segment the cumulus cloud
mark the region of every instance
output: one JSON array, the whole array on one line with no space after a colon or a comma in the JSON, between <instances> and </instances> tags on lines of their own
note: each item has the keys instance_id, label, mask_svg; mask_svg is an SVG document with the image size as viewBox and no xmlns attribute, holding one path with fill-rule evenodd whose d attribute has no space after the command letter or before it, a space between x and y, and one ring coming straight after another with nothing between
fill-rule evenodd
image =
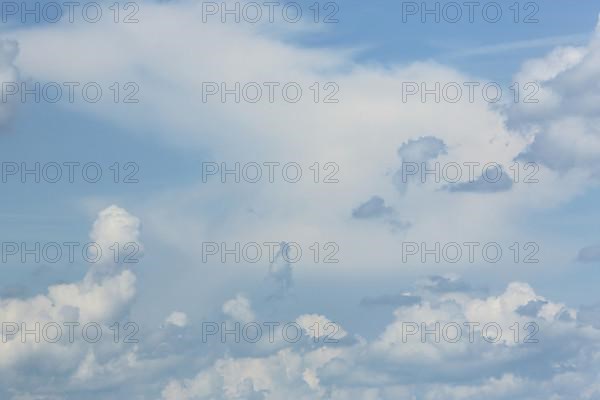
<instances>
[{"instance_id":1,"label":"cumulus cloud","mask_svg":"<svg viewBox=\"0 0 600 400\"><path fill-rule=\"evenodd\" d=\"M507 400L516 396L532 398L590 398L599 368L594 361L595 347L600 339L600 332L587 323L561 318L564 313L575 316L577 311L539 295L526 283L513 282L501 293L483 298L462 292L439 292L422 302L403 305L394 312L394 319L373 341L361 340L331 347L323 343L304 347L288 343L287 347L273 352L265 348L267 354L250 357L222 357L190 378L170 380L161 393L164 400L208 399L237 399L247 395L271 400L288 398L309 399L397 399L399 395L404 398L443 399L474 399L482 397ZM314 323L332 323L327 317L317 314L306 314L295 319L309 334L314 331ZM443 327L449 324L459 325L464 329L458 339ZM483 331L486 324L496 324L502 331L500 336ZM557 352L550 349L568 342L569 350ZM415 333L407 334L406 323L412 323L419 330ZM570 384L566 379L569 374L577 383ZM472 324L473 332L468 331L464 323ZM436 323L441 325L436 340ZM589 358L582 355L585 351L592 352ZM423 337L423 329L427 329L429 333Z\"/></svg>"},{"instance_id":2,"label":"cumulus cloud","mask_svg":"<svg viewBox=\"0 0 600 400\"><path fill-rule=\"evenodd\" d=\"M99 245L100 249L104 252L108 254L111 247L116 244L120 247L121 251L129 245L135 246L136 256L140 255L143 250L140 241L140 220L123 209L115 205L111 205L100 212L93 224L92 230L89 235L92 241ZM110 261L110 257L102 257L103 260Z\"/></svg>"},{"instance_id":3,"label":"cumulus cloud","mask_svg":"<svg viewBox=\"0 0 600 400\"><path fill-rule=\"evenodd\" d=\"M254 313L252 310L250 302L244 295L238 294L235 298L227 301L223 304L222 309L223 313L232 318L233 320L246 323L250 322L255 321L256 318Z\"/></svg>"},{"instance_id":4,"label":"cumulus cloud","mask_svg":"<svg viewBox=\"0 0 600 400\"><path fill-rule=\"evenodd\" d=\"M185 327L188 323L188 318L186 314L182 312L177 311L173 311L165 320L165 323L175 326L180 327Z\"/></svg>"},{"instance_id":5,"label":"cumulus cloud","mask_svg":"<svg viewBox=\"0 0 600 400\"><path fill-rule=\"evenodd\" d=\"M342 339L348 335L346 331L338 324L331 321L322 315L314 314L305 314L300 316L296 319L296 323L304 329L305 333L316 339L323 337L327 337L331 341Z\"/></svg>"},{"instance_id":6,"label":"cumulus cloud","mask_svg":"<svg viewBox=\"0 0 600 400\"><path fill-rule=\"evenodd\" d=\"M597 174L600 167L598 162L600 153L600 132L598 128L598 106L600 99L596 84L600 78L600 23L589 43L582 47L565 47L556 49L543 58L527 61L515 78L520 81L535 82L539 87L539 93L536 93L537 102L521 102L508 110L510 126L520 127L529 127L525 131L532 136L530 145L520 154L519 159L540 163L554 170L563 172L577 168L582 168Z\"/></svg>"},{"instance_id":7,"label":"cumulus cloud","mask_svg":"<svg viewBox=\"0 0 600 400\"><path fill-rule=\"evenodd\" d=\"M309 367L319 365L318 361L312 362L289 350L284 350L270 357L262 358L230 359L220 359L210 368L200 373L196 377L182 381L173 380L165 388L162 393L162 398L166 400L216 399L223 400L240 400L248 398L257 399L282 398L308 399L314 392L304 379L304 373Z\"/></svg>"},{"instance_id":8,"label":"cumulus cloud","mask_svg":"<svg viewBox=\"0 0 600 400\"><path fill-rule=\"evenodd\" d=\"M246 241L289 237L291 231L307 241L339 239L346 255L344 268L371 274L375 268L397 265L398 240L375 228L355 229L347 214L374 192L387 202L360 210L361 215L374 215L389 209L410 210L416 237L459 240L458 235L481 239L490 234L513 238L517 208L550 206L577 194L590 183L584 178L571 182L571 176L552 175L529 196L507 190L485 199L456 200L456 195L420 184L409 190L397 171L397 162L470 161L507 163L517 158L538 161L552 170L594 169L597 162L596 94L590 89L597 74L597 37L587 48L566 50L525 68L524 76L539 76L544 82L542 107L507 110L511 126L534 125L520 136L507 129L505 115L483 102L444 104L399 101L403 81L473 81L472 77L431 61L384 68L360 63L347 52L303 47L272 37L259 29L219 24L198 24L198 4L178 3L144 5L144 23L39 27L9 34L20 40L22 50L17 59L19 67L34 79L52 81L138 81L146 94L141 107L124 109L100 104L89 112L125 127L147 128L147 133L162 133L164 140L186 148L207 150L217 158L235 160L252 158L294 160L308 164L335 156L346 179L332 192L311 181L286 186L286 190L208 185L171 190L146 204L158 238L194 254L199 238L214 234ZM81 384L78 395L96 383L102 396L117 385L110 377L134 370L144 392L128 398L155 398L159 391L167 400L206 399L344 399L541 398L594 398L598 392L598 335L593 312L580 312L538 295L528 283L513 283L501 294L478 298L459 281L435 276L413 304L399 304L390 322L376 338L332 346L310 343L257 347L253 356L236 356L229 347L216 357L195 341L186 342L193 357L167 352L175 347L162 335L141 361L135 351L110 354L40 346L27 354L48 369L58 368ZM116 318L127 311L136 292L134 273L114 270L107 276L88 275L84 281L51 286L45 294L24 299L3 299L0 311L37 318ZM340 103L315 105L311 99L294 107L289 104L201 104L202 81L298 81L308 86L318 81L339 83L345 98ZM525 324L533 320L539 325L540 343L530 346L512 343L510 335L497 343L489 343L480 336L475 343L423 343L416 335L403 344L403 322L425 322L429 330L436 322L495 321L508 333L515 322ZM139 220L115 205L101 212L90 237L106 246L125 241L139 242ZM267 272L277 298L285 296L294 283L293 268L280 253ZM249 299L239 295L216 308L227 316L243 322L255 318ZM174 376L162 386L162 376L143 376L138 367L150 365L159 358ZM328 320L320 309L301 317L302 324ZM46 382L28 381L23 392L48 391ZM15 365L11 341L0 358L7 365ZM182 38L219 37L219 42L182 40ZM371 302L402 301L406 298L381 296ZM486 190L476 184L466 189L478 193ZM56 54L78 54L76 58L60 57ZM366 253L365 247L385 249Z\"/></svg>"},{"instance_id":9,"label":"cumulus cloud","mask_svg":"<svg viewBox=\"0 0 600 400\"><path fill-rule=\"evenodd\" d=\"M476 78L430 60L386 67L362 63L355 52L329 48L305 47L250 24L197 23L202 7L186 1L158 5L150 3L144 6L144 23L65 25L11 33L22 48L17 65L35 79L53 81L74 79L95 82L136 81L144 98L136 107L116 107L108 101L88 108L84 103L64 106L108 119L129 132L134 120L135 128L188 150L207 151L215 161L243 162L276 160L299 162L303 167L303 180L292 186L283 181L269 185L223 185L218 182L167 189L163 195L148 199L150 221L160 238L188 252L198 253L200 237L235 238L241 242L282 240L326 243L334 238L345 251L347 263L358 269L391 267L398 260L391 231L406 231L409 226L416 236L427 235L454 236L456 223L460 221L464 236L479 237L484 225L494 225L496 235L511 230L515 206L525 210L531 203L558 196L551 190L539 191L536 196L493 199L488 208L497 210L493 215L482 208L467 206L462 200L448 199L448 193L422 184L409 192L401 178L390 181L400 162L467 161L495 161L505 165L523 150L528 141L506 129L504 115L481 99L473 103L466 100L453 104L401 100L404 82L470 82ZM256 103L221 102L218 95L206 104L201 96L205 82L270 82L296 82L307 89L316 82L334 82L340 87L338 103L316 104L304 88L305 97L297 103L271 102L264 96ZM374 223L359 230L347 215L376 193L386 201L385 206L404 213L410 210L410 216L386 220L384 229ZM308 169L317 159L336 163L338 184L314 185L314 171ZM219 36L221 45L195 40L192 51L180 37L202 37ZM365 242L381 245L376 259L359 249ZM80 54L75 63L52 55L62 53ZM328 168L317 177L322 181L332 172ZM162 39L150 42L144 38L157 35ZM178 20L179 24L164 24L166 14L169 21ZM102 68L91 60L104 59ZM218 58L201 56L218 52ZM560 194L569 197L571 189ZM213 210L222 209L226 217ZM406 196L397 197L398 189Z\"/></svg>"},{"instance_id":10,"label":"cumulus cloud","mask_svg":"<svg viewBox=\"0 0 600 400\"><path fill-rule=\"evenodd\" d=\"M115 343L113 348L104 348L100 341L97 346L86 346L80 333L74 335L74 342L70 342L65 323L76 324L80 329L87 324L95 324L108 333L110 326L122 320L128 313L136 293L136 276L129 270L115 270L111 273L99 275L92 266L81 281L52 285L48 287L45 293L29 297L16 298L12 297L0 299L0 317L3 322L14 324L19 327L15 334L2 337L6 341L0 348L0 368L7 371L21 371L22 377L13 381L14 388L24 384L23 388L32 388L35 384L36 378L23 371L30 369L32 360L38 360L37 369L39 373L51 373L66 385L71 380L89 379L96 376L96 372L102 371L107 374L105 362L112 363L112 353L120 347ZM127 224L114 223L110 217L115 208L101 211L90 235L101 240L109 238L98 233L108 231L104 227L110 226L110 238L129 238L130 230ZM46 340L35 341L32 334L24 341L22 337L24 328L35 332L37 324L41 327L51 324L56 324L62 327L63 332L56 343ZM119 209L117 221L124 215L129 215L125 210ZM96 354L102 354L102 359L96 360Z\"/></svg>"}]
</instances>

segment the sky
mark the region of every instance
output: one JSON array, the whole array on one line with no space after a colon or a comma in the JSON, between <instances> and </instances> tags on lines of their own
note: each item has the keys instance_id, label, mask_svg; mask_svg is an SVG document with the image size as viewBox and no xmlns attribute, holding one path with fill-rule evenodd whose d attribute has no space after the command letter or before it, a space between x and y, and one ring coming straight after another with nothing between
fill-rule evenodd
<instances>
[{"instance_id":1,"label":"sky","mask_svg":"<svg viewBox=\"0 0 600 400\"><path fill-rule=\"evenodd\" d=\"M266 2L230 1L57 2L29 1L0 3L0 328L0 393L2 399L275 400L600 399L600 301L596 287L600 279L600 129L600 3L592 1L394 2L388 0Z\"/></svg>"}]
</instances>

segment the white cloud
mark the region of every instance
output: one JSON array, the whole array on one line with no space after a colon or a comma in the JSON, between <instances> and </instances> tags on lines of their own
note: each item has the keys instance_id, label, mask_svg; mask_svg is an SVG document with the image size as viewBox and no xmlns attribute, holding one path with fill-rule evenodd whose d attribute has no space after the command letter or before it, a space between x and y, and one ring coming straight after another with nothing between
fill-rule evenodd
<instances>
[{"instance_id":1,"label":"white cloud","mask_svg":"<svg viewBox=\"0 0 600 400\"><path fill-rule=\"evenodd\" d=\"M127 362L113 360L113 355L120 359L118 354L123 345L122 339L113 343L114 324L121 322L128 313L136 292L136 276L129 270L113 270L99 275L93 266L81 281L48 286L46 293L23 299L0 299L0 319L5 323L18 325L18 332L5 338L6 342L0 346L0 367L4 371L5 379L12 379L10 386L37 390L37 379L29 373L33 364L39 373L51 374L66 385L69 375L73 373L73 382L95 379L100 375L120 374ZM115 207L102 211L94 224L93 237L100 240L131 237L131 225L126 223L116 223L110 221L111 211L118 211L117 221L137 219L122 209ZM92 344L83 337L83 327L87 324L93 324L99 327L88 331L89 337L95 337L99 328L103 335L96 344ZM39 333L38 341L32 332L23 339L22 328ZM61 334L56 333L55 328L45 331L43 327L52 325L60 327ZM24 393L15 396L25 398L37 395ZM67 324L76 323L71 334ZM59 341L47 340L45 334L50 338L59 337ZM119 324L119 336L123 333ZM129 360L135 353L130 353Z\"/></svg>"},{"instance_id":2,"label":"white cloud","mask_svg":"<svg viewBox=\"0 0 600 400\"><path fill-rule=\"evenodd\" d=\"M376 192L386 199L384 210L401 210L413 224L404 237L416 241L515 241L523 232L520 217L529 209L555 207L587 189L598 160L597 94L591 89L598 80L598 37L585 48L564 48L525 65L519 77L543 80L540 105L508 109L510 128L502 111L482 101L451 104L402 100L402 82L469 82L476 78L437 63L423 62L387 67L360 64L349 52L300 47L254 27L197 24L197 4L173 3L145 4L141 23L132 25L101 24L44 26L7 34L18 39L22 50L16 61L25 77L38 80L107 82L134 80L140 84L142 100L139 106L119 107L106 103L65 105L100 116L123 127L161 134L166 142L194 150L203 150L219 161L300 161L308 178L297 184L223 186L219 182L166 190L140 206L154 235L189 256L196 268L202 240L253 242L292 240L308 245L336 241L342 250L340 268L370 274L376 269L399 266L398 236L378 226L357 225L350 212ZM374 340L359 338L332 346L281 343L252 345L252 355L239 356L225 345L225 354L205 354L205 349L190 339L189 356L168 353L174 339L160 334L155 347L115 354L100 348L91 352L75 346L23 346L14 340L0 347L0 363L7 369L34 360L47 370L60 369L80 391L93 384L103 389L115 387L119 377L134 375L154 384L147 390L168 400L205 399L271 400L288 399L406 399L533 398L547 399L594 398L598 373L598 330L576 319L577 311L538 295L527 283L513 283L500 295L478 298L451 281L433 287L394 312L393 319ZM105 276L91 272L80 282L49 286L47 293L23 300L7 299L0 303L0 319L104 321L108 323L128 312L136 292L136 277L130 270L113 271ZM438 160L442 162L501 162L505 168L519 155L544 163L534 190L519 184L483 200L480 193L449 193L436 183L417 185L401 198L392 178L402 160ZM339 104L314 104L311 99L297 104L275 103L242 104L202 103L202 81L296 81L309 88L315 81L340 84ZM539 324L541 343L529 346L513 344L507 335L498 343L423 343L418 336L410 336L410 343L402 343L403 322L495 321L508 333L515 322L523 324L532 319ZM114 242L139 242L141 220L115 205L100 212L89 237L108 249ZM216 308L237 322L253 322L257 316L248 297L239 294ZM332 160L340 165L340 183L329 186L314 184L308 166ZM292 286L292 266L279 258L268 269L282 293ZM144 376L140 370L158 360L173 367L173 379L157 391L160 379ZM327 324L331 321L318 311L296 318L306 331L316 322ZM165 322L186 328L188 315L174 311ZM0 71L11 79L17 69L0 57ZM44 383L28 382L26 390L45 391ZM535 125L522 136L511 128L525 124ZM532 303L539 306L531 316L518 312ZM7 61L16 56L11 45L3 44ZM320 277L320 268L302 270L302 274ZM556 247L555 264L569 257ZM340 338L352 336L338 324Z\"/></svg>"},{"instance_id":3,"label":"white cloud","mask_svg":"<svg viewBox=\"0 0 600 400\"><path fill-rule=\"evenodd\" d=\"M600 99L597 88L597 83L600 77L600 23L589 43L582 47L566 47L556 49L543 58L527 61L516 75L516 79L522 82L538 82L540 89L537 103L519 103L509 110L510 124L516 127L521 126L527 128L522 130L533 136L532 141L520 158L541 163L554 170L563 172L575 169L581 169L591 175L597 177L600 170L598 160L600 153L600 131L598 127L598 106Z\"/></svg>"},{"instance_id":4,"label":"white cloud","mask_svg":"<svg viewBox=\"0 0 600 400\"><path fill-rule=\"evenodd\" d=\"M386 206L399 211L403 223L395 223L417 240L471 241L491 234L484 226L495 226L493 241L520 233L514 210L555 204L557 198L569 197L575 190L535 190L522 195L523 188L489 195L484 206L479 198L439 192L440 185L423 185L399 199L390 172L399 169L398 147L422 137L435 137L447 147L447 154L439 158L439 162L498 162L508 167L529 142L505 128L503 115L479 97L473 104L465 99L455 104L401 100L404 81L426 82L430 87L437 82L468 82L477 79L434 62L420 62L386 68L358 63L351 52L330 49L304 48L250 25L196 24L200 7L186 3L145 4L139 24L121 25L107 24L67 25L12 33L22 47L17 63L29 77L44 80L136 81L140 86L140 104L125 107L121 104L70 105L110 119L129 129L134 120L138 129L162 135L166 142L189 149L206 150L217 162L272 161L301 163L305 180L293 185L282 181L271 185L223 185L219 182L172 189L146 203L146 228L196 258L202 241L266 242L288 240L306 244L336 242L344 253L345 267L359 268L385 268L398 264L395 231L373 224L356 230L358 222L348 218L354 208L376 193L386 200ZM306 98L297 104L264 101L254 104L202 102L202 82L297 82L305 88ZM330 161L339 164L339 184L315 184L309 167L318 161L322 164ZM314 103L309 88L316 82L336 82L340 88L338 104ZM78 60L67 62L52 54L78 54ZM181 39L219 36L219 45L209 41ZM360 249L376 246L387 250L371 255ZM224 220L211 211L224 206L228 216ZM460 223L463 237L457 238L455 226ZM555 188L551 182L539 184Z\"/></svg>"},{"instance_id":5,"label":"white cloud","mask_svg":"<svg viewBox=\"0 0 600 400\"><path fill-rule=\"evenodd\" d=\"M334 347L324 343L300 347L289 343L274 353L265 348L265 354L251 357L223 357L203 369L194 378L170 381L161 394L165 400L254 398L270 400L290 398L307 399L370 399L391 400L399 398L438 400L447 398L459 400L486 398L502 400L514 398L593 398L595 378L600 371L594 360L599 354L595 346L600 342L600 331L588 325L578 325L574 321L561 319L559 314L567 308L537 295L528 284L513 282L502 293L482 298L463 292L437 292L422 304L399 307L394 314L395 319L375 340L341 344ZM403 324L409 322L426 323L431 332L436 322L441 324L477 322L472 335L465 331L456 343L448 340L441 333L439 341L431 333L423 339L421 335L409 335L406 343L402 338ZM494 343L483 338L482 327L491 321L502 327L502 337ZM546 302L538 315L525 317L517 310L535 299ZM298 316L297 322L307 330L317 322L326 324L330 320L320 314ZM522 329L527 322L535 322L539 328L535 333L536 343L524 343L525 335L531 331ZM552 351L561 344L569 343L568 351ZM520 323L519 336L515 340L514 323ZM567 383L565 374L573 374L574 383Z\"/></svg>"},{"instance_id":6,"label":"white cloud","mask_svg":"<svg viewBox=\"0 0 600 400\"><path fill-rule=\"evenodd\" d=\"M181 312L176 311L172 313L166 318L165 323L173 325L179 327L185 327L188 323L188 318L186 314L182 312Z\"/></svg>"},{"instance_id":7,"label":"white cloud","mask_svg":"<svg viewBox=\"0 0 600 400\"><path fill-rule=\"evenodd\" d=\"M236 321L247 323L250 322L255 321L255 315L251 307L250 302L247 298L240 294L238 294L235 298L229 300L223 304L222 309L223 313L224 313L232 318Z\"/></svg>"},{"instance_id":8,"label":"white cloud","mask_svg":"<svg viewBox=\"0 0 600 400\"><path fill-rule=\"evenodd\" d=\"M306 314L299 316L295 321L304 329L305 333L314 338L318 339L326 336L329 340L333 341L341 339L347 336L347 332L338 324L331 321L322 315L314 314Z\"/></svg>"},{"instance_id":9,"label":"white cloud","mask_svg":"<svg viewBox=\"0 0 600 400\"><path fill-rule=\"evenodd\" d=\"M108 262L114 259L111 249L116 243L120 248L121 253L128 244L136 245L136 257L143 249L139 240L140 230L140 220L123 209L115 205L112 205L99 212L97 218L94 222L90 236L91 240L100 246L104 255L101 259ZM124 258L120 255L119 260Z\"/></svg>"}]
</instances>

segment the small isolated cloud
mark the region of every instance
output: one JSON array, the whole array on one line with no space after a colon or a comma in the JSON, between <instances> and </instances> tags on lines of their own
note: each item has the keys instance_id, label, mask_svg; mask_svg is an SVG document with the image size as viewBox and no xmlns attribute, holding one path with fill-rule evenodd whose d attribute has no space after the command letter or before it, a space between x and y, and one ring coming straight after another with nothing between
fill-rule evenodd
<instances>
[{"instance_id":1,"label":"small isolated cloud","mask_svg":"<svg viewBox=\"0 0 600 400\"><path fill-rule=\"evenodd\" d=\"M384 295L373 297L366 297L361 300L360 305L364 307L391 306L396 307L409 306L421 303L421 297L409 294L397 294L395 295Z\"/></svg>"},{"instance_id":2,"label":"small isolated cloud","mask_svg":"<svg viewBox=\"0 0 600 400\"><path fill-rule=\"evenodd\" d=\"M501 168L488 168L483 174L476 179L472 181L446 185L444 189L455 193L459 192L482 193L492 193L509 191L513 187L513 182L510 176Z\"/></svg>"},{"instance_id":3,"label":"small isolated cloud","mask_svg":"<svg viewBox=\"0 0 600 400\"><path fill-rule=\"evenodd\" d=\"M397 152L399 157L401 158L403 162L417 162L417 163L429 161L447 153L447 147L443 140L433 136L424 136L417 139L412 139L401 145Z\"/></svg>"},{"instance_id":4,"label":"small isolated cloud","mask_svg":"<svg viewBox=\"0 0 600 400\"><path fill-rule=\"evenodd\" d=\"M372 196L369 200L353 210L352 214L353 218L362 219L381 218L393 214L393 208L385 206L385 200L378 196Z\"/></svg>"},{"instance_id":5,"label":"small isolated cloud","mask_svg":"<svg viewBox=\"0 0 600 400\"><path fill-rule=\"evenodd\" d=\"M222 309L223 313L230 317L235 321L244 322L242 323L247 323L257 320L251 306L250 302L244 295L238 294L235 298L227 301L223 304Z\"/></svg>"},{"instance_id":6,"label":"small isolated cloud","mask_svg":"<svg viewBox=\"0 0 600 400\"><path fill-rule=\"evenodd\" d=\"M137 255L141 253L143 248L140 242L140 220L126 211L126 210L115 205L111 205L100 212L94 222L90 236L91 240L98 244L103 251L109 251L107 250L117 242L122 249L126 245L132 243L136 245L138 250ZM103 259L110 259L110 257L103 257Z\"/></svg>"},{"instance_id":7,"label":"small isolated cloud","mask_svg":"<svg viewBox=\"0 0 600 400\"><path fill-rule=\"evenodd\" d=\"M444 141L434 136L424 136L417 139L412 139L401 145L397 152L403 164L409 163L416 164L415 167L420 168L426 167L428 162L435 159L441 155L447 154L447 147ZM394 174L393 180L396 187L402 194L406 193L408 186L411 182L418 182L420 178L420 174L405 176L404 167Z\"/></svg>"},{"instance_id":8,"label":"small isolated cloud","mask_svg":"<svg viewBox=\"0 0 600 400\"><path fill-rule=\"evenodd\" d=\"M176 326L182 328L188 325L188 318L186 314L182 312L174 311L166 318L165 323L171 325Z\"/></svg>"},{"instance_id":9,"label":"small isolated cloud","mask_svg":"<svg viewBox=\"0 0 600 400\"><path fill-rule=\"evenodd\" d=\"M429 277L421 284L422 288L428 291L438 293L465 292L472 290L470 286L459 278L455 276L443 276L435 275Z\"/></svg>"},{"instance_id":10,"label":"small isolated cloud","mask_svg":"<svg viewBox=\"0 0 600 400\"><path fill-rule=\"evenodd\" d=\"M411 225L409 222L403 221L397 218L395 210L391 207L385 205L385 200L379 196L373 196L366 202L355 208L352 212L352 218L361 220L376 219L380 219L385 221L390 225L393 232L400 231L408 229Z\"/></svg>"},{"instance_id":11,"label":"small isolated cloud","mask_svg":"<svg viewBox=\"0 0 600 400\"><path fill-rule=\"evenodd\" d=\"M588 246L581 249L578 253L577 257L577 261L584 263L591 263L600 262L600 245L595 245L591 246Z\"/></svg>"}]
</instances>

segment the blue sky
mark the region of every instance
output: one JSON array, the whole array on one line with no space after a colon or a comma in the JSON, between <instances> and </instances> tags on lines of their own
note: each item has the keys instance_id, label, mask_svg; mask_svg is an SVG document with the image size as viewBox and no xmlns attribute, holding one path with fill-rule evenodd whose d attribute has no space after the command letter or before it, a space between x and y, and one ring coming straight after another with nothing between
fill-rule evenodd
<instances>
[{"instance_id":1,"label":"blue sky","mask_svg":"<svg viewBox=\"0 0 600 400\"><path fill-rule=\"evenodd\" d=\"M122 398L175 400L378 399L594 399L600 397L598 266L600 259L598 199L600 147L598 82L600 77L600 7L593 2L542 1L518 3L521 19L534 10L538 23L514 23L510 2L498 2L505 12L499 23L488 23L476 11L474 23L422 22L418 15L401 19L408 2L320 2L321 18L335 8L339 23L313 23L312 1L297 1L305 14L295 25L279 17L275 23L220 22L217 14L202 22L202 1L140 2L120 11L119 19L137 7L137 24L113 23L111 2L97 2L105 16L98 22L46 23L14 20L0 24L0 95L11 100L0 102L0 158L2 169L62 165L63 177L56 184L13 173L1 181L2 266L0 313L4 342L0 344L0 394L9 400ZM297 324L303 336L299 342L275 341L202 340L206 323L247 325L274 322ZM100 342L35 340L10 331L10 324L29 327L67 322L96 323L105 333ZM457 343L406 334L407 323L429 327L469 322L502 326L504 336L492 344L478 327L474 343L464 336ZM93 264L76 252L75 260L36 261L22 249L62 242L93 243L103 249L103 257ZM33 84L80 82L73 102L23 99L9 90ZM463 96L457 102L414 94L403 100L407 87L464 86L466 82L477 83L474 102ZM234 94L203 97L208 83L234 88L237 82L264 90L259 101L233 101ZM460 183L407 172L406 168L444 169L452 165L462 166ZM510 326L536 325L539 344L515 342ZM111 340L115 322L122 329L129 322L135 323L137 344ZM222 170L237 165L246 172L260 166L263 178L252 184L242 172L239 184ZM534 103L512 101L514 83L535 85ZM501 101L493 104L481 96L480 86L493 82L503 89ZM89 103L78 88L92 81L103 90L102 101ZM80 166L91 163L100 168L103 176L93 184L81 175ZM303 90L299 102L286 101L279 88L292 83ZM499 165L505 178L489 183L482 165ZM303 251L297 262L290 262L281 243L291 243ZM436 246L463 251L457 261L448 262L454 253L426 253ZM480 250L492 244L503 252L495 263ZM294 184L281 167L292 164L303 172ZM268 101L265 82L276 82L275 101ZM67 182L65 163L77 163L73 182ZM135 263L126 262L127 245L136 244ZM329 343L312 328L336 331ZM465 163L478 163L473 178L467 180ZM203 181L206 162L220 169ZM256 262L240 249L262 249ZM136 86L135 103L123 103L132 86ZM473 262L464 243L477 243ZM538 183L522 181L532 170ZM116 243L120 253L116 261L111 246ZM120 101L112 100L117 81ZM273 183L265 178L274 165ZM48 2L27 2L42 9Z\"/></svg>"}]
</instances>

